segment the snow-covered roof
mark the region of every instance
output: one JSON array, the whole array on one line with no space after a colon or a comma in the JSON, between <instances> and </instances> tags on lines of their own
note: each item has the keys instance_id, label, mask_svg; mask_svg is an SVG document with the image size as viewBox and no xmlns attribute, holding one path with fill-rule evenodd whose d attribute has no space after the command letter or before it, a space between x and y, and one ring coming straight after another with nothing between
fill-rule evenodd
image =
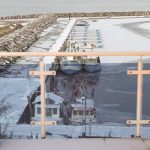
<instances>
[{"instance_id":1,"label":"snow-covered roof","mask_svg":"<svg viewBox=\"0 0 150 150\"><path fill-rule=\"evenodd\" d=\"M76 103L71 104L72 108L76 109L77 110L84 110L85 108L85 100L80 98L81 99L76 99ZM87 109L92 109L96 107L94 107L94 103L93 99L86 99L86 109L89 110Z\"/></svg>"},{"instance_id":2,"label":"snow-covered roof","mask_svg":"<svg viewBox=\"0 0 150 150\"><path fill-rule=\"evenodd\" d=\"M71 104L71 106L73 109L74 110L85 110L85 105L83 104ZM86 105L86 110L92 110L96 107L93 106Z\"/></svg>"},{"instance_id":3,"label":"snow-covered roof","mask_svg":"<svg viewBox=\"0 0 150 150\"><path fill-rule=\"evenodd\" d=\"M94 104L94 103L93 99L90 99L86 98L86 105L90 105L93 106ZM78 103L85 104L85 99L77 98L76 101Z\"/></svg>"},{"instance_id":4,"label":"snow-covered roof","mask_svg":"<svg viewBox=\"0 0 150 150\"><path fill-rule=\"evenodd\" d=\"M59 104L58 104L46 104L46 108L58 108L59 110L60 106ZM36 108L40 108L42 106L40 104L36 104L35 107Z\"/></svg>"},{"instance_id":5,"label":"snow-covered roof","mask_svg":"<svg viewBox=\"0 0 150 150\"><path fill-rule=\"evenodd\" d=\"M55 104L60 104L65 100L63 98L53 93L46 93L46 96L45 97L50 99L54 101ZM35 101L34 102L34 103L39 102L40 102L40 96L36 97Z\"/></svg>"}]
</instances>

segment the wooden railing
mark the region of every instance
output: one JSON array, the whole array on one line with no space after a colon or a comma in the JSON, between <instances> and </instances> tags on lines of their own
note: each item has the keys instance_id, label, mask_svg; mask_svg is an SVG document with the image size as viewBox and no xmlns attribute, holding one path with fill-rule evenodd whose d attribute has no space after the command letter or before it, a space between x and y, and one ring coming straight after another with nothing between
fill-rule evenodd
<instances>
[{"instance_id":1,"label":"wooden railing","mask_svg":"<svg viewBox=\"0 0 150 150\"><path fill-rule=\"evenodd\" d=\"M128 56L130 57L135 56L139 56L138 66L138 70L129 70L126 72L130 75L136 75L138 76L137 81L137 105L136 116L136 120L127 120L127 124L135 124L136 126L136 137L141 137L141 125L144 124L150 124L150 120L142 120L142 105L143 85L143 75L146 74L150 74L150 70L143 70L143 64L142 57L146 56L150 56L150 52L137 52L139 51L134 52L130 51L126 52L118 52L114 51L116 52L0 52L0 57L14 57L18 56L29 57L37 57L42 56L40 57L49 56L121 56ZM40 71L30 71L29 75L38 75L40 76L41 92L41 121L39 122L31 122L32 124L37 125L41 125L41 137L44 138L46 137L46 125L53 125L57 123L55 122L49 122L45 120L45 76L48 75L56 75L56 72L54 71L45 71L44 68L44 62L43 59L40 63Z\"/></svg>"}]
</instances>

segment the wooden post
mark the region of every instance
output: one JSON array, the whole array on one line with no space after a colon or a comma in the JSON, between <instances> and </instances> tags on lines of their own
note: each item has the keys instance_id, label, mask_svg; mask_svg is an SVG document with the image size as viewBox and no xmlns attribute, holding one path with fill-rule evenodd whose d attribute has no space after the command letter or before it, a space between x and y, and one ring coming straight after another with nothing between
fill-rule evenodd
<instances>
[{"instance_id":1,"label":"wooden post","mask_svg":"<svg viewBox=\"0 0 150 150\"><path fill-rule=\"evenodd\" d=\"M142 103L143 89L143 76L142 72L143 68L143 63L141 59L140 59L138 63L138 70L139 74L138 72L137 83L137 106L136 110L137 108L136 115L136 120L138 121L142 120ZM141 124L136 124L136 137L141 137Z\"/></svg>"},{"instance_id":2,"label":"wooden post","mask_svg":"<svg viewBox=\"0 0 150 150\"><path fill-rule=\"evenodd\" d=\"M31 124L34 125L41 125L41 138L44 138L42 139L46 138L46 125L55 125L58 123L55 121L46 121L46 108L45 93L45 76L48 75L56 75L56 71L45 71L45 66L43 62L43 59L40 63L40 71L31 71L30 70L29 75L39 75L40 77L41 93L40 97L41 105L41 121L39 122L32 121Z\"/></svg>"},{"instance_id":3,"label":"wooden post","mask_svg":"<svg viewBox=\"0 0 150 150\"><path fill-rule=\"evenodd\" d=\"M127 120L127 124L136 124L136 137L141 137L141 125L144 124L150 124L150 120L142 120L142 106L143 90L143 75L150 74L150 70L143 70L143 63L141 59L140 59L138 63L138 70L128 70L128 74L131 75L137 75L137 99L136 114L136 120Z\"/></svg>"},{"instance_id":4,"label":"wooden post","mask_svg":"<svg viewBox=\"0 0 150 150\"><path fill-rule=\"evenodd\" d=\"M46 113L45 104L46 106L45 101L45 76L44 75L40 75L40 79L41 89L41 94L40 98L41 102L41 122L45 122L46 117ZM41 136L42 138L46 138L46 125L45 124L41 124ZM41 72L44 71L45 66L42 60L40 63L40 70Z\"/></svg>"}]
</instances>

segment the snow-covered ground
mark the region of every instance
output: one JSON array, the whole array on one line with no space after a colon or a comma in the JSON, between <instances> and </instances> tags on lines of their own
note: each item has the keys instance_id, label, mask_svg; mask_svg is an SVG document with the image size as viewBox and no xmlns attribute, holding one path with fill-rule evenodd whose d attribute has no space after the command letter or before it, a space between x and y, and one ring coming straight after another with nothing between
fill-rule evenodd
<instances>
[{"instance_id":1,"label":"snow-covered ground","mask_svg":"<svg viewBox=\"0 0 150 150\"><path fill-rule=\"evenodd\" d=\"M0 118L0 123L9 123L13 124L17 122L24 110L28 102L27 98L31 93L35 91L38 86L40 85L39 80L39 78L35 78L33 77L29 79L28 77L28 73L30 69L28 65L33 65L31 70L37 70L39 61L43 58L39 57L33 57L31 58L22 58L18 60L16 64L11 66L8 70L9 73L4 74L0 79L0 101L4 101L5 106L6 105L10 107L8 109L5 113L4 112ZM55 42L59 36L59 35L64 29L68 23L69 19L58 19L57 24L43 31L43 32L40 36L41 38L34 43L28 50L33 52L38 51L49 51L50 48ZM59 28L56 27L59 26Z\"/></svg>"},{"instance_id":2,"label":"snow-covered ground","mask_svg":"<svg viewBox=\"0 0 150 150\"><path fill-rule=\"evenodd\" d=\"M102 125L87 125L86 128L86 134L87 136L104 137L115 137L130 138L132 135L135 136L135 127L130 127L114 124L104 124ZM64 138L69 137L76 138L80 137L85 131L85 126L76 126L68 125L70 126L64 125L57 125L55 126L47 126L46 128L48 133L52 134L53 135L49 137L53 137ZM5 133L8 135L13 134L14 138L26 138L32 136L34 139L37 135L40 139L40 126L22 125L17 125L17 126L12 124L12 125L8 126L8 131ZM147 138L149 138L150 136L150 127L142 127L142 137Z\"/></svg>"},{"instance_id":3,"label":"snow-covered ground","mask_svg":"<svg viewBox=\"0 0 150 150\"><path fill-rule=\"evenodd\" d=\"M31 93L34 92L39 85L39 79L33 78L30 79L30 80L26 78L0 78L0 101L4 100L5 103L8 108L6 112L4 112L0 118L0 123L17 123L17 122L26 106L28 102L27 96L30 96Z\"/></svg>"},{"instance_id":4,"label":"snow-covered ground","mask_svg":"<svg viewBox=\"0 0 150 150\"><path fill-rule=\"evenodd\" d=\"M150 23L144 23L140 25L140 28L147 29L145 30L150 30Z\"/></svg>"},{"instance_id":5,"label":"snow-covered ground","mask_svg":"<svg viewBox=\"0 0 150 150\"><path fill-rule=\"evenodd\" d=\"M0 20L0 27L11 25L18 24L20 24L24 26L33 21L35 19L8 19L6 20Z\"/></svg>"}]
</instances>

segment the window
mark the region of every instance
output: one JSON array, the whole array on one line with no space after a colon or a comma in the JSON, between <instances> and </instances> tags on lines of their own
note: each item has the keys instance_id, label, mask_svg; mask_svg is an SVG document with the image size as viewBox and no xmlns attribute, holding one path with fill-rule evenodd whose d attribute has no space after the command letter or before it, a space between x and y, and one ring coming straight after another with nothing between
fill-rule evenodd
<instances>
[{"instance_id":1,"label":"window","mask_svg":"<svg viewBox=\"0 0 150 150\"><path fill-rule=\"evenodd\" d=\"M90 112L91 115L94 115L94 111L92 109Z\"/></svg>"},{"instance_id":2,"label":"window","mask_svg":"<svg viewBox=\"0 0 150 150\"><path fill-rule=\"evenodd\" d=\"M37 108L37 114L41 114L41 108Z\"/></svg>"},{"instance_id":3,"label":"window","mask_svg":"<svg viewBox=\"0 0 150 150\"><path fill-rule=\"evenodd\" d=\"M53 114L57 114L57 108L53 108Z\"/></svg>"},{"instance_id":4,"label":"window","mask_svg":"<svg viewBox=\"0 0 150 150\"><path fill-rule=\"evenodd\" d=\"M79 113L79 115L83 115L83 111L80 110Z\"/></svg>"},{"instance_id":5,"label":"window","mask_svg":"<svg viewBox=\"0 0 150 150\"><path fill-rule=\"evenodd\" d=\"M73 115L77 115L77 111L74 110L73 113Z\"/></svg>"},{"instance_id":6,"label":"window","mask_svg":"<svg viewBox=\"0 0 150 150\"><path fill-rule=\"evenodd\" d=\"M46 111L46 116L52 116L52 109L51 108L47 108Z\"/></svg>"},{"instance_id":7,"label":"window","mask_svg":"<svg viewBox=\"0 0 150 150\"><path fill-rule=\"evenodd\" d=\"M86 110L86 115L89 115L89 110Z\"/></svg>"}]
</instances>

